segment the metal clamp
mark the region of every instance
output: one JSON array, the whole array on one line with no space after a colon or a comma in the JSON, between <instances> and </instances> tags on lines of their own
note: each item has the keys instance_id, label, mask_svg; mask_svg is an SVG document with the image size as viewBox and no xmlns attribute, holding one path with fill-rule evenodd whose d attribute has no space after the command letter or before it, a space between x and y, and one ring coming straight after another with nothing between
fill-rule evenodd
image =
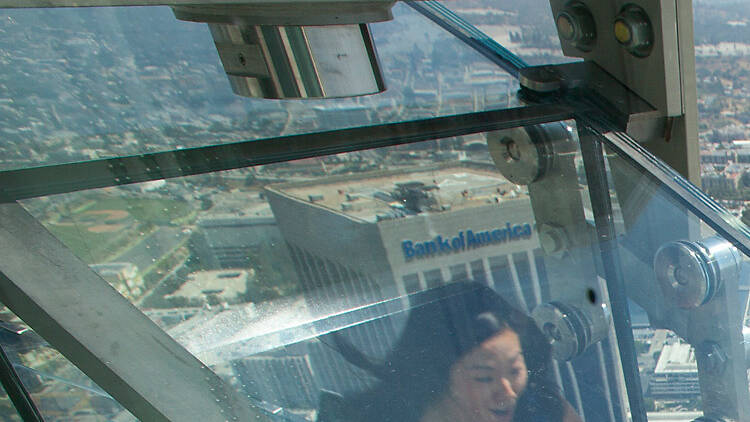
<instances>
[{"instance_id":1,"label":"metal clamp","mask_svg":"<svg viewBox=\"0 0 750 422\"><path fill-rule=\"evenodd\" d=\"M550 302L538 306L532 312L532 317L542 332L546 335L552 346L553 356L557 361L567 361L579 356L589 347L605 338L609 332L610 320L610 313L608 308L605 304L593 305L589 304L571 305L559 302Z\"/></svg>"},{"instance_id":2,"label":"metal clamp","mask_svg":"<svg viewBox=\"0 0 750 422\"><path fill-rule=\"evenodd\" d=\"M716 294L729 277L738 278L739 274L740 257L736 248L730 243L722 238L712 237L699 242L680 241L670 242L660 248L656 253L654 259L654 269L661 288L668 300L672 301L681 308L696 308L709 302Z\"/></svg>"},{"instance_id":3,"label":"metal clamp","mask_svg":"<svg viewBox=\"0 0 750 422\"><path fill-rule=\"evenodd\" d=\"M553 166L554 150L553 146L556 142L569 139L570 135L563 125L556 123L542 125L516 128L487 133L487 141L490 154L498 169L506 179L515 184L522 185L527 185L544 177Z\"/></svg>"}]
</instances>

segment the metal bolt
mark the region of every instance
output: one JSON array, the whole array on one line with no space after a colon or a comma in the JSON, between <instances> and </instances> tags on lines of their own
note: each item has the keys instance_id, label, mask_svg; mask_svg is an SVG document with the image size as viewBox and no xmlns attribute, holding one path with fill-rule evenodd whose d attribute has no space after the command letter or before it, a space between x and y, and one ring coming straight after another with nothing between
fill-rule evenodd
<instances>
[{"instance_id":1,"label":"metal bolt","mask_svg":"<svg viewBox=\"0 0 750 422\"><path fill-rule=\"evenodd\" d=\"M613 24L613 34L618 43L634 56L641 57L645 57L649 55L652 49L654 42L653 28L647 14L641 7L631 4L623 8L619 14L615 17Z\"/></svg>"},{"instance_id":2,"label":"metal bolt","mask_svg":"<svg viewBox=\"0 0 750 422\"><path fill-rule=\"evenodd\" d=\"M567 41L577 48L583 51L590 51L595 43L596 37L596 27L594 19L588 8L585 4L578 2L572 2L565 6L561 13L557 16L556 23L559 35L562 39Z\"/></svg>"},{"instance_id":3,"label":"metal bolt","mask_svg":"<svg viewBox=\"0 0 750 422\"><path fill-rule=\"evenodd\" d=\"M665 243L656 253L654 259L654 269L661 288L668 300L685 309L695 308L709 301L712 297L712 274L707 264L703 250L697 244L683 241Z\"/></svg>"},{"instance_id":4,"label":"metal bolt","mask_svg":"<svg viewBox=\"0 0 750 422\"><path fill-rule=\"evenodd\" d=\"M542 331L551 339L555 341L562 341L562 334L557 326L549 322L548 322L543 325Z\"/></svg>"},{"instance_id":5,"label":"metal bolt","mask_svg":"<svg viewBox=\"0 0 750 422\"><path fill-rule=\"evenodd\" d=\"M504 177L512 183L520 185L528 185L538 180L547 174L552 165L552 142L563 137L568 132L563 132L554 124L531 127L508 129L491 132L487 134L487 143L490 154L495 164Z\"/></svg>"},{"instance_id":6,"label":"metal bolt","mask_svg":"<svg viewBox=\"0 0 750 422\"><path fill-rule=\"evenodd\" d=\"M696 242L680 241L670 242L662 246L656 253L654 259L654 269L662 290L667 298L681 308L696 308L707 303L719 294L725 284L731 280L738 280L741 259L738 251L732 244L720 237L710 237Z\"/></svg>"},{"instance_id":7,"label":"metal bolt","mask_svg":"<svg viewBox=\"0 0 750 422\"><path fill-rule=\"evenodd\" d=\"M517 143L513 140L509 138L505 138L509 141L505 142L506 148L507 158L505 159L509 162L512 161L516 161L520 160L521 156L519 147Z\"/></svg>"},{"instance_id":8,"label":"metal bolt","mask_svg":"<svg viewBox=\"0 0 750 422\"><path fill-rule=\"evenodd\" d=\"M552 256L562 254L568 249L570 242L567 233L563 227L561 227L549 224L544 224L539 226L538 230L540 246L545 253Z\"/></svg>"}]
</instances>

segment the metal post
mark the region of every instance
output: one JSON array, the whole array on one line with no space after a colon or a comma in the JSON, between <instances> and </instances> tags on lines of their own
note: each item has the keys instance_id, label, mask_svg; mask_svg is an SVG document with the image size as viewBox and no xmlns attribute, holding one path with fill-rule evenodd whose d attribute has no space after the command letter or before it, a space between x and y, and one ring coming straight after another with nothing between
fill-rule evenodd
<instances>
[{"instance_id":1,"label":"metal post","mask_svg":"<svg viewBox=\"0 0 750 422\"><path fill-rule=\"evenodd\" d=\"M2 345L0 345L0 382L14 405L18 413L25 422L42 422L44 420L28 392L21 381L20 378L14 369Z\"/></svg>"},{"instance_id":2,"label":"metal post","mask_svg":"<svg viewBox=\"0 0 750 422\"><path fill-rule=\"evenodd\" d=\"M601 143L587 130L579 126L578 131L589 191L596 227L598 243L608 290L611 298L611 304L614 324L621 360L632 418L635 422L646 422L647 418L644 404L637 359L631 325L624 280L617 256L617 250L611 200Z\"/></svg>"}]
</instances>

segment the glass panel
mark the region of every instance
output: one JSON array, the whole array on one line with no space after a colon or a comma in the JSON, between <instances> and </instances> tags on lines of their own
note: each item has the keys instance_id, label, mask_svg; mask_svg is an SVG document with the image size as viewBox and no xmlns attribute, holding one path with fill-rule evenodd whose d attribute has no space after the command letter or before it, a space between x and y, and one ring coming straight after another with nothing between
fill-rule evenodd
<instances>
[{"instance_id":1,"label":"glass panel","mask_svg":"<svg viewBox=\"0 0 750 422\"><path fill-rule=\"evenodd\" d=\"M418 421L438 413L466 411L483 420L507 420L515 412L532 421L537 412L567 414L564 420L623 421L642 408L656 419L670 413L692 420L703 412L732 418L749 406L742 329L748 296L746 258L699 218L670 188L617 154L592 155L603 138L584 127L580 141L575 123L566 122L437 140L116 188L101 189L23 201L23 205L106 280L255 405L288 420L354 420L375 415L382 420ZM496 397L483 398L491 378L507 380ZM616 247L604 235L609 220ZM614 204L608 221L605 217L607 199Z\"/></svg>"},{"instance_id":2,"label":"glass panel","mask_svg":"<svg viewBox=\"0 0 750 422\"><path fill-rule=\"evenodd\" d=\"M515 106L516 79L404 4L393 7L394 20L370 25L388 89L382 94L343 99L270 101L233 95L206 25L176 20L169 8L158 7L98 8L8 10L0 23L6 50L14 53L0 58L0 85L5 93L0 98L1 170L61 163L271 137Z\"/></svg>"},{"instance_id":3,"label":"glass panel","mask_svg":"<svg viewBox=\"0 0 750 422\"><path fill-rule=\"evenodd\" d=\"M743 229L737 218L720 208L697 190L688 190L680 196L669 186L659 183L645 168L634 166L631 161L621 154L610 152L606 156L613 196L617 233L616 256L633 315L633 331L647 410L682 413L688 420L705 414L730 419L746 420L750 406L745 345L749 282L747 249L748 237L740 232L737 239L718 234L719 222L727 227ZM689 186L673 173L656 165L649 169L669 181L678 179L678 187ZM703 205L719 212L711 212L710 219L701 221L697 214Z\"/></svg>"},{"instance_id":4,"label":"glass panel","mask_svg":"<svg viewBox=\"0 0 750 422\"><path fill-rule=\"evenodd\" d=\"M483 3L454 1L444 2L454 13L484 33L496 42L512 52L530 65L541 65L571 62L581 60L576 58L565 57L562 52L549 0L526 0L524 1L508 1L500 3L489 2Z\"/></svg>"},{"instance_id":5,"label":"glass panel","mask_svg":"<svg viewBox=\"0 0 750 422\"><path fill-rule=\"evenodd\" d=\"M374 398L386 386L393 393L416 388L447 392L450 368L504 331L516 333L509 346L521 347L533 378L513 387L520 398L518 412L563 412L593 420L624 420L626 398L613 333L609 327L605 289L595 270L599 258L589 244L566 252L564 239L555 247L560 230L530 194L531 190L513 168L515 148L507 139L527 131L521 128L510 131L478 134L118 188L101 189L23 201L23 205L116 288L184 346L257 405L293 420L354 420L361 400L370 400L368 406L390 406ZM570 202L564 215L575 236L590 232L590 206L579 174L582 163L572 123L554 123L528 132L536 136L541 129L563 158L555 158L552 190ZM553 349L559 361L551 361L545 336L556 332L545 319L560 315L560 310L596 321L595 336L572 332ZM407 420L439 410L446 396L431 393L430 397L413 396L415 408L394 407L392 420ZM516 409L513 400L471 404L485 418L505 419ZM448 338L417 335L430 318L438 331L462 323L456 345L445 344ZM422 367L447 348L458 348L440 368ZM480 324L489 333L475 338L470 323ZM540 403L527 397L560 389ZM458 306L458 314L442 315L444 308ZM413 361L412 353L426 353L424 362ZM422 345L404 344L408 338L426 342ZM404 383L386 373L392 370L404 379ZM478 310L490 311L487 322ZM504 339L498 347L507 352Z\"/></svg>"},{"instance_id":6,"label":"glass panel","mask_svg":"<svg viewBox=\"0 0 750 422\"><path fill-rule=\"evenodd\" d=\"M0 388L0 417L7 421L12 422L21 422L22 420L15 407L4 389Z\"/></svg>"},{"instance_id":7,"label":"glass panel","mask_svg":"<svg viewBox=\"0 0 750 422\"><path fill-rule=\"evenodd\" d=\"M79 192L24 201L24 206L107 282L274 420L342 421L517 420L609 421L711 418L742 421L750 418L747 372L748 244L738 222L660 165L638 166L636 157L619 154L612 139L564 122L321 157L178 179ZM0 56L0 84L8 94L0 100L3 141L1 170L421 118L517 105L516 80L403 4L395 6L395 21L371 25L390 90L383 94L347 99L271 102L233 96L204 25L176 21L167 8L12 11L0 23L12 55ZM133 420L110 397L41 340L27 349L12 336L3 341L38 406L49 419ZM548 2L503 5L503 9L459 5L458 12L533 64L560 61L555 35ZM743 86L719 69L730 59L709 63L717 40L697 30L706 43L697 49L703 140L732 141L744 136L742 100L724 98ZM706 147L704 185L714 196L740 200L745 182L740 168L729 163L750 161L740 149L720 149L721 141ZM735 6L722 4L707 13L706 22L722 21ZM747 26L740 14L727 23L740 31ZM718 46L718 50L744 53L744 45ZM601 143L614 147L602 155L596 152ZM730 60L740 76L744 64Z\"/></svg>"},{"instance_id":8,"label":"glass panel","mask_svg":"<svg viewBox=\"0 0 750 422\"><path fill-rule=\"evenodd\" d=\"M55 349L48 344L5 307L0 305L0 345L10 360L24 387L30 394L32 401L46 421L137 421L134 417L109 395L73 365ZM11 402L5 397L0 403L0 413L5 421L20 421Z\"/></svg>"}]
</instances>

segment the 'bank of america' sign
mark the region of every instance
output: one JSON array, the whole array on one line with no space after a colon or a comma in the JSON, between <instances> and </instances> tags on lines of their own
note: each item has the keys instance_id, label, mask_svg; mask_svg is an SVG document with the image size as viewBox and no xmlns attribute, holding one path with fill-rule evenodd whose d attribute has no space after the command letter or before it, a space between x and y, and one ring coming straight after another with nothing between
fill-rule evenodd
<instances>
[{"instance_id":1,"label":"'bank of america' sign","mask_svg":"<svg viewBox=\"0 0 750 422\"><path fill-rule=\"evenodd\" d=\"M505 227L476 232L472 230L461 231L454 237L438 235L433 240L415 242L411 240L403 240L401 245L405 260L408 261L414 259L428 258L437 255L453 253L481 247L485 246L530 238L532 234L532 226L527 223L517 225L513 225L506 223Z\"/></svg>"}]
</instances>

